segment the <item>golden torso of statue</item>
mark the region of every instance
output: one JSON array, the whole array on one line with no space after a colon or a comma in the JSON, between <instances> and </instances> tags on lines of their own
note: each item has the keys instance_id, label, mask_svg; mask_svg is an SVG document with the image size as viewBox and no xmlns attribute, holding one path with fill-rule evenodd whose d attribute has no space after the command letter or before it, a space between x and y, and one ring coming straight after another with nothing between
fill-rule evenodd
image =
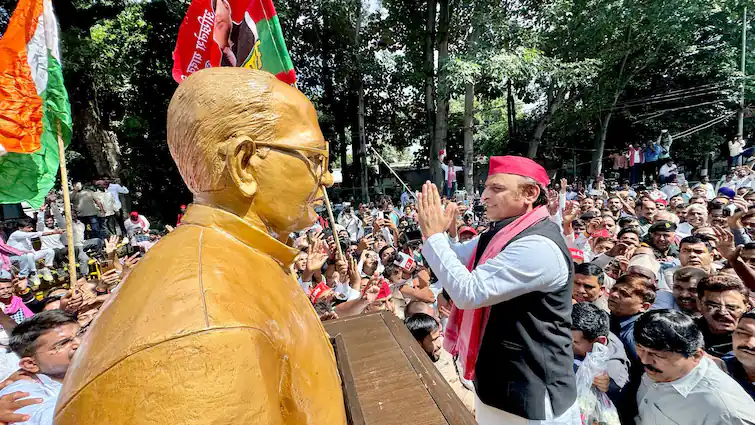
<instances>
[{"instance_id":1,"label":"golden torso of statue","mask_svg":"<svg viewBox=\"0 0 755 425\"><path fill-rule=\"evenodd\" d=\"M85 425L292 424L341 425L346 423L340 382L329 340L311 305L296 281L286 270L297 252L234 215L212 207L191 205L181 226L152 249L122 285L113 302L101 313L76 355L59 398L55 420L56 425Z\"/></svg>"}]
</instances>

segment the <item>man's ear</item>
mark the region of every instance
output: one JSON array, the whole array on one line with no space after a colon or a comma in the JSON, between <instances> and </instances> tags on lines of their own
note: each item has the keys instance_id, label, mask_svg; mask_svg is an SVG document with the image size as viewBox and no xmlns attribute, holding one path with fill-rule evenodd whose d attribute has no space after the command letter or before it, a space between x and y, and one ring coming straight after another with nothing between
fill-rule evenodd
<instances>
[{"instance_id":1,"label":"man's ear","mask_svg":"<svg viewBox=\"0 0 755 425\"><path fill-rule=\"evenodd\" d=\"M252 139L246 136L241 136L230 140L227 148L226 161L226 167L234 183L245 196L249 198L255 195L257 188L257 183L251 171L250 163L256 152L256 145Z\"/></svg>"},{"instance_id":2,"label":"man's ear","mask_svg":"<svg viewBox=\"0 0 755 425\"><path fill-rule=\"evenodd\" d=\"M605 336L599 336L596 340L595 342L598 342L603 345L607 345L608 341L608 338Z\"/></svg>"},{"instance_id":3,"label":"man's ear","mask_svg":"<svg viewBox=\"0 0 755 425\"><path fill-rule=\"evenodd\" d=\"M20 359L19 364L19 368L27 372L38 374L40 370L39 367L34 359L30 357L24 357Z\"/></svg>"}]
</instances>

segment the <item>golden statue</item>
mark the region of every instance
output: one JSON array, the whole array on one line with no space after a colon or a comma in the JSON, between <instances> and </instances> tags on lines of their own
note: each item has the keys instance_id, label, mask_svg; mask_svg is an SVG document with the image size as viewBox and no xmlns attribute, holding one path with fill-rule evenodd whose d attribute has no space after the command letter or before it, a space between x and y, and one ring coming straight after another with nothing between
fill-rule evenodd
<instances>
[{"instance_id":1,"label":"golden statue","mask_svg":"<svg viewBox=\"0 0 755 425\"><path fill-rule=\"evenodd\" d=\"M312 224L316 217L313 207L323 197L322 186L332 186L332 176L327 170L328 146L319 128L315 110L302 93L266 73L242 68L222 67L199 71L180 84L170 103L168 114L168 145L184 181L193 193L195 202L188 209L181 225L151 250L122 285L113 303L100 314L71 365L58 401L55 425L213 425L281 424L346 425L340 380L330 342L307 297L287 270L298 252L284 243L289 233Z\"/></svg>"}]
</instances>

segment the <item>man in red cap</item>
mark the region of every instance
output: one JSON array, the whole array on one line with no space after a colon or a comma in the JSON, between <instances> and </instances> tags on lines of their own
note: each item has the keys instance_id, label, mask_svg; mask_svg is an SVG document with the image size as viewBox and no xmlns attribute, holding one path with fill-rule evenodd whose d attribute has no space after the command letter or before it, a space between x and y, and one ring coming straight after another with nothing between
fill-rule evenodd
<instances>
[{"instance_id":1,"label":"man in red cap","mask_svg":"<svg viewBox=\"0 0 755 425\"><path fill-rule=\"evenodd\" d=\"M571 256L557 225L549 220L547 190L549 179L544 168L528 158L512 156L490 158L490 169L482 197L492 226L488 231L465 243L455 244L444 233L456 216L455 205L449 203L444 212L437 188L429 182L425 184L418 199L419 221L426 241L421 252L453 303L443 347L458 357L461 374L475 384L477 422L482 425L493 424L558 424L581 425L580 414L576 399L571 330L572 283L573 269Z\"/></svg>"},{"instance_id":2,"label":"man in red cap","mask_svg":"<svg viewBox=\"0 0 755 425\"><path fill-rule=\"evenodd\" d=\"M137 211L133 211L129 214L129 218L124 221L124 225L128 237L133 238L138 235L145 235L149 233L150 225L149 221L142 215L140 215Z\"/></svg>"}]
</instances>

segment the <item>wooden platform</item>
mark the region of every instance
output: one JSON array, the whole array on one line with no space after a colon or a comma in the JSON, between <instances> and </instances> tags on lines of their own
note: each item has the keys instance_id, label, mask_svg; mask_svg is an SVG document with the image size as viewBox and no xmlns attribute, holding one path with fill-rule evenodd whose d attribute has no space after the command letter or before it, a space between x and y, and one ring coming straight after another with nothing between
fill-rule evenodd
<instances>
[{"instance_id":1,"label":"wooden platform","mask_svg":"<svg viewBox=\"0 0 755 425\"><path fill-rule=\"evenodd\" d=\"M345 404L351 425L475 425L476 421L438 371L431 360L399 319L390 313L384 312L323 322L332 339L336 353L338 367L342 378Z\"/></svg>"}]
</instances>

